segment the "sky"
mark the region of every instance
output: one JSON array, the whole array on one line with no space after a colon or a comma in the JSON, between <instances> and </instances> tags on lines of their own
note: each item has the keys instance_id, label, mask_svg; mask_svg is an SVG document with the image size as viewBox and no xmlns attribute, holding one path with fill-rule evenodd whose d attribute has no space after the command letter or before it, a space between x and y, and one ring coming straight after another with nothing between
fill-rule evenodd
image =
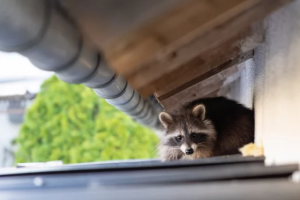
<instances>
[{"instance_id":1,"label":"sky","mask_svg":"<svg viewBox=\"0 0 300 200\"><path fill-rule=\"evenodd\" d=\"M0 96L7 95L24 94L26 90L34 93L39 91L39 87L43 82L54 74L51 72L43 71L32 65L30 61L25 57L16 53L8 53L0 52Z\"/></svg>"}]
</instances>

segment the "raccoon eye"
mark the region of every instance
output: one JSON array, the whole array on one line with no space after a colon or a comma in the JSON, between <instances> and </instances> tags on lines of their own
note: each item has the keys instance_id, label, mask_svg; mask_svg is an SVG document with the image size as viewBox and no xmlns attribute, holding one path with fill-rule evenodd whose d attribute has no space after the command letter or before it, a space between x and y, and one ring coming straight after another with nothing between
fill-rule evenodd
<instances>
[{"instance_id":1,"label":"raccoon eye","mask_svg":"<svg viewBox=\"0 0 300 200\"><path fill-rule=\"evenodd\" d=\"M191 138L195 139L196 137L196 133L192 133L191 136Z\"/></svg>"},{"instance_id":2,"label":"raccoon eye","mask_svg":"<svg viewBox=\"0 0 300 200\"><path fill-rule=\"evenodd\" d=\"M182 136L178 136L174 138L177 140L176 141L180 142L183 138Z\"/></svg>"}]
</instances>

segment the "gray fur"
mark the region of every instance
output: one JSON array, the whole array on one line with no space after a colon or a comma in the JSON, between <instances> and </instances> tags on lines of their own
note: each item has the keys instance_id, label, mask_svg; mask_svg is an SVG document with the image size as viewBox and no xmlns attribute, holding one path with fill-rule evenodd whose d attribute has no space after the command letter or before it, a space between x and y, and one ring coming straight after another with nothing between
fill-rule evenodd
<instances>
[{"instance_id":1,"label":"gray fur","mask_svg":"<svg viewBox=\"0 0 300 200\"><path fill-rule=\"evenodd\" d=\"M254 138L254 112L235 102L221 97L216 98L200 99L189 104L182 106L172 113L165 113L159 118L164 127L164 131L161 135L158 150L161 160L166 161L182 159L196 159L222 155L239 153L237 149L248 143L253 142ZM190 155L187 155L186 150L188 149L193 149L194 153Z\"/></svg>"}]
</instances>

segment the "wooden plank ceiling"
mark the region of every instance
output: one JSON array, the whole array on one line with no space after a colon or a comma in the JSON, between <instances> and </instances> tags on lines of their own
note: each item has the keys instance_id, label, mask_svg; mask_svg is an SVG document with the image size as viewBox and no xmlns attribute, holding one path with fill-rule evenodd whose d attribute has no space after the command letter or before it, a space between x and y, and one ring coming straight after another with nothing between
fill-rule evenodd
<instances>
[{"instance_id":1,"label":"wooden plank ceiling","mask_svg":"<svg viewBox=\"0 0 300 200\"><path fill-rule=\"evenodd\" d=\"M121 0L86 1L74 0L61 0L66 8L78 22L84 33L90 37L99 47L104 54L110 66L127 79L130 85L141 93L144 98L154 93L166 110L169 105L213 94L218 90L223 83L225 77L235 72L237 68L236 64L250 58L253 50L263 39L263 27L260 21L273 11L293 0L156 0L129 0L125 3Z\"/></svg>"}]
</instances>

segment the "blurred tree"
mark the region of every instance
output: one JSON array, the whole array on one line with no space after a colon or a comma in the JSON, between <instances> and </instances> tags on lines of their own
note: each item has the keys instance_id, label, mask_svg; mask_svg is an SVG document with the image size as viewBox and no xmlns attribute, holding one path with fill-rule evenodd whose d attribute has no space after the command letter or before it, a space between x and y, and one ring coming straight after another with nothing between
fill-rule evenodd
<instances>
[{"instance_id":1,"label":"blurred tree","mask_svg":"<svg viewBox=\"0 0 300 200\"><path fill-rule=\"evenodd\" d=\"M70 85L59 80L54 76L48 80L41 86L41 90L34 102L28 110L25 117L25 121L21 128L20 133L14 142L18 145L18 149L15 155L17 163L26 162L41 162L55 160L61 160L65 163L74 163L98 161L124 159L141 159L152 158L156 156L156 147L158 140L154 133L136 123L130 118L107 103L104 99L100 99L92 90L82 85Z\"/></svg>"}]
</instances>

